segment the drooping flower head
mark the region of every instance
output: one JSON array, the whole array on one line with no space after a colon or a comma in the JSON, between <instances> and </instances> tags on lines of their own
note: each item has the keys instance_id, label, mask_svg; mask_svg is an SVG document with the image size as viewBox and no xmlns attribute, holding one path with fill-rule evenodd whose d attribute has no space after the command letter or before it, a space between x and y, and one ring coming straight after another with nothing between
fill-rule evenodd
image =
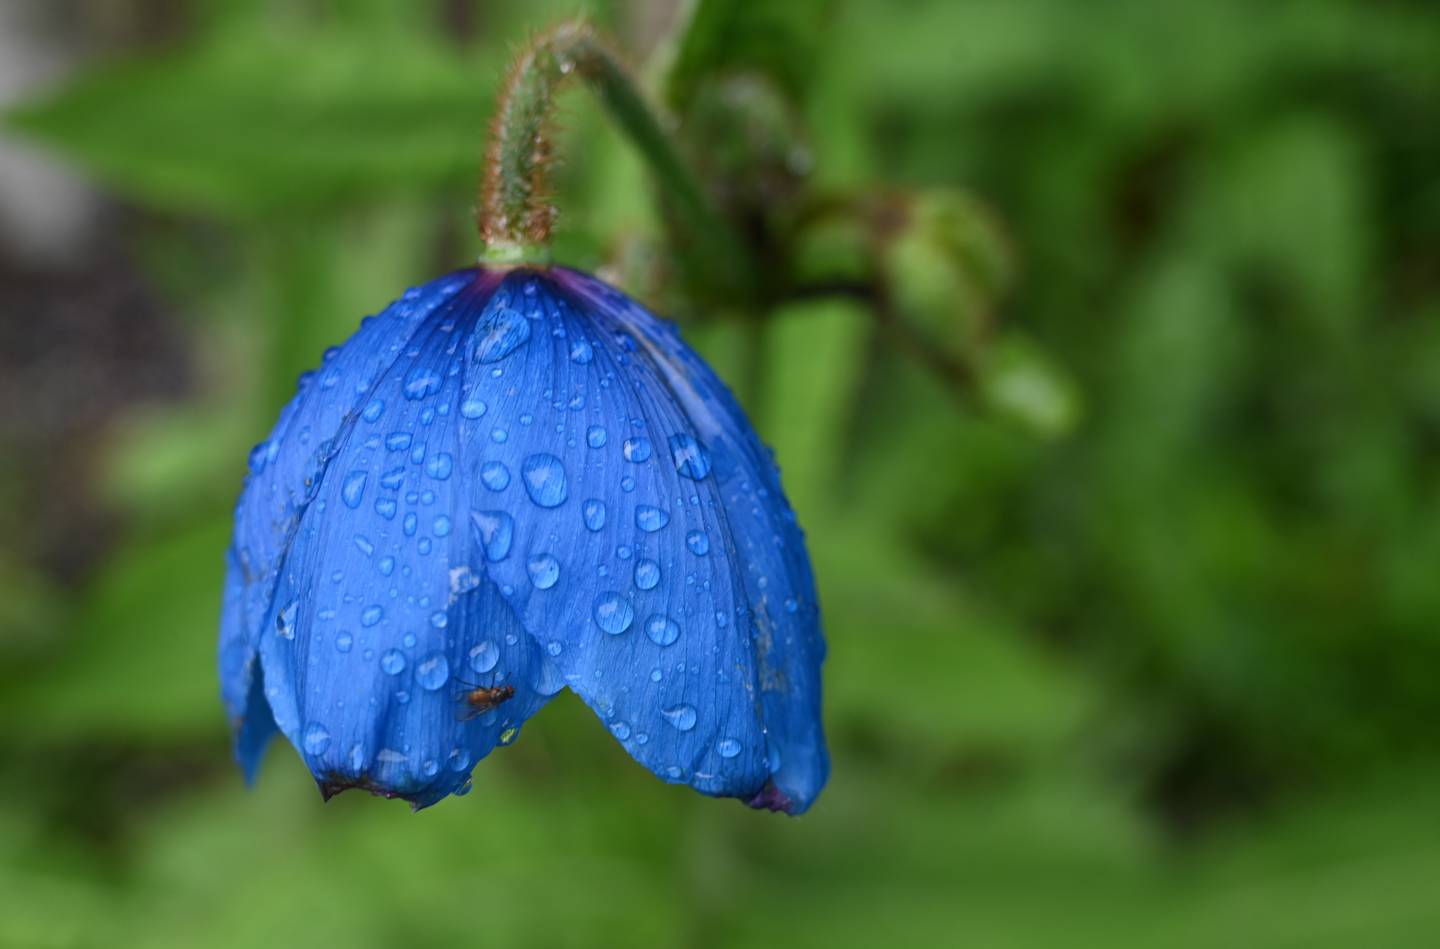
<instances>
[{"instance_id":1,"label":"drooping flower head","mask_svg":"<svg viewBox=\"0 0 1440 949\"><path fill-rule=\"evenodd\" d=\"M220 638L221 689L236 732L236 755L249 776L277 729L298 749L326 795L355 786L425 806L468 788L471 770L493 747L514 741L523 723L562 688L580 695L633 757L665 781L791 813L807 809L824 784L829 767L820 723L820 667L824 651L813 581L800 529L782 493L777 469L728 390L670 326L598 279L565 268L478 269L459 271L408 292L307 373L268 439L256 447L236 512Z\"/></svg>"}]
</instances>

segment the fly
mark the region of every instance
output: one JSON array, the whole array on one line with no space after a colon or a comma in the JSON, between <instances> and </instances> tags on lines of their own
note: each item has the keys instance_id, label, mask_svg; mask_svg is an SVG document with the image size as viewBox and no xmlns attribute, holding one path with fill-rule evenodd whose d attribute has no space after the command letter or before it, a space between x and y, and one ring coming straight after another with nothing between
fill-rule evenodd
<instances>
[{"instance_id":1,"label":"fly","mask_svg":"<svg viewBox=\"0 0 1440 949\"><path fill-rule=\"evenodd\" d=\"M466 721L497 707L514 696L515 690L513 686L508 684L492 687L476 687L464 693L461 697L464 707L457 715L457 720Z\"/></svg>"}]
</instances>

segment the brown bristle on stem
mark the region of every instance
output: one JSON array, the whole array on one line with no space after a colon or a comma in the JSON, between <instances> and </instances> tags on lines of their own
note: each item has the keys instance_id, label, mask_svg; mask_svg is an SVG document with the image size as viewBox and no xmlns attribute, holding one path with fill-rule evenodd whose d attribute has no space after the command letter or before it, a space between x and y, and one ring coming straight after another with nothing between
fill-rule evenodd
<instances>
[{"instance_id":1,"label":"brown bristle on stem","mask_svg":"<svg viewBox=\"0 0 1440 949\"><path fill-rule=\"evenodd\" d=\"M476 221L486 248L483 259L490 264L546 263L555 213L549 194L550 174L554 160L555 96L570 79L579 78L590 88L647 165L674 214L676 225L713 275L714 284L725 287L737 299L744 299L756 285L754 265L749 250L733 223L719 213L674 146L620 60L583 19L565 21L534 37L514 58L501 89L492 121Z\"/></svg>"},{"instance_id":2,"label":"brown bristle on stem","mask_svg":"<svg viewBox=\"0 0 1440 949\"><path fill-rule=\"evenodd\" d=\"M566 21L533 38L513 59L498 98L496 111L491 122L485 174L477 211L480 234L488 246L539 246L549 242L555 216L549 185L554 158L553 138L557 129L555 97L572 76L587 74L586 61L606 54L590 27L582 20Z\"/></svg>"}]
</instances>

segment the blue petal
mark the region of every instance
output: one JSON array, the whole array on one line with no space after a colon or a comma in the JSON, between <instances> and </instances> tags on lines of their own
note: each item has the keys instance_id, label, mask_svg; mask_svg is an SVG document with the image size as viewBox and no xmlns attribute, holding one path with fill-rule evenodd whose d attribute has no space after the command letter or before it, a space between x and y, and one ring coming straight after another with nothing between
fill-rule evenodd
<instances>
[{"instance_id":1,"label":"blue petal","mask_svg":"<svg viewBox=\"0 0 1440 949\"><path fill-rule=\"evenodd\" d=\"M794 813L809 807L829 770L819 720L819 669L824 650L804 544L769 458L726 389L668 326L601 283L572 271L463 272L412 291L326 358L255 453L237 517L221 625L221 687L237 731L237 754L249 772L276 727L301 751L327 793L355 785L425 805L466 786L470 768L565 684L584 697L634 757L666 780Z\"/></svg>"},{"instance_id":2,"label":"blue petal","mask_svg":"<svg viewBox=\"0 0 1440 949\"><path fill-rule=\"evenodd\" d=\"M367 318L343 348L329 351L320 370L302 375L298 395L286 405L269 437L252 450L245 488L235 510L220 641L222 695L232 720L238 721L245 713L262 624L270 609L278 567L328 465L338 437L363 413L368 418L377 402L369 395L369 387L393 364L405 342L431 312L469 282L469 272L447 276L409 292L376 317Z\"/></svg>"},{"instance_id":3,"label":"blue petal","mask_svg":"<svg viewBox=\"0 0 1440 949\"><path fill-rule=\"evenodd\" d=\"M272 557L274 565L249 585L239 609L227 609L222 656L236 654L237 626L258 646L268 710L280 731L299 749L327 795L352 786L426 805L465 786L474 763L496 746L513 740L520 726L561 684L485 573L483 543L470 528L465 484L453 475L464 452L459 440L461 364L456 355L475 327L475 295L489 296L483 281L457 294L448 279L423 290L424 312L382 322L386 333L359 332L326 365L337 367L335 385L309 383L281 419L273 458L248 483L237 516L237 542ZM514 692L471 717L470 691L504 686ZM233 659L224 659L227 695L245 676ZM257 751L245 738L253 708L241 731L236 753L251 762Z\"/></svg>"},{"instance_id":4,"label":"blue petal","mask_svg":"<svg viewBox=\"0 0 1440 949\"><path fill-rule=\"evenodd\" d=\"M828 768L819 718L819 670L823 649L808 558L767 452L722 384L670 328L604 285L571 271L509 274L488 305L468 365L464 400L488 410L461 423L471 500L487 538L488 574L574 690L587 701L631 754L664 780L794 813L809 806L825 781ZM527 333L516 331L518 313L534 325ZM495 338L514 342L497 355Z\"/></svg>"},{"instance_id":5,"label":"blue petal","mask_svg":"<svg viewBox=\"0 0 1440 949\"><path fill-rule=\"evenodd\" d=\"M803 534L781 488L779 471L729 390L679 336L678 331L614 289L586 275L572 274L581 294L620 327L630 327L692 430L677 432L670 437L671 460L682 477L708 484L710 474L719 484L726 556L743 579L748 632L754 646L760 701L758 710L765 727L770 780L751 804L798 814L809 807L828 780L829 765L821 717L821 665L826 654L813 578ZM710 542L709 535L690 531L685 542L692 553Z\"/></svg>"}]
</instances>

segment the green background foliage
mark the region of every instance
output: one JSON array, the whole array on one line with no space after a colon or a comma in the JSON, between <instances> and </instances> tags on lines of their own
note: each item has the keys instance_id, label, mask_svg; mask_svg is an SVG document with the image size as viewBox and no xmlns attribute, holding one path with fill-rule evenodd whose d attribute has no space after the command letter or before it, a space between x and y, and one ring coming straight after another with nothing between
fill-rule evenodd
<instances>
[{"instance_id":1,"label":"green background foliage","mask_svg":"<svg viewBox=\"0 0 1440 949\"><path fill-rule=\"evenodd\" d=\"M1440 114L1440 18L1428 4L941 0L699 4L689 30L665 3L176 1L162 36L103 55L9 111L3 133L90 177L124 214L105 247L164 302L171 392L117 401L103 423L69 435L67 480L7 431L0 500L0 946L759 946L782 945L1425 946L1440 924ZM776 454L811 546L831 649L824 682L835 775L813 812L793 821L662 785L633 763L576 699L562 697L476 771L474 792L422 813L352 793L323 806L294 750L276 745L250 792L231 765L212 661L224 548L247 453L320 353L408 286L474 258L471 209L489 101L516 42L579 9L617 36L655 100L671 108L712 191L756 249L763 303L738 311L712 289L686 286L641 165L583 92L565 97L556 256L611 277L669 313L734 386ZM57 491L107 526L76 567L33 512ZM891 290L888 310L867 290L879 273Z\"/></svg>"}]
</instances>

